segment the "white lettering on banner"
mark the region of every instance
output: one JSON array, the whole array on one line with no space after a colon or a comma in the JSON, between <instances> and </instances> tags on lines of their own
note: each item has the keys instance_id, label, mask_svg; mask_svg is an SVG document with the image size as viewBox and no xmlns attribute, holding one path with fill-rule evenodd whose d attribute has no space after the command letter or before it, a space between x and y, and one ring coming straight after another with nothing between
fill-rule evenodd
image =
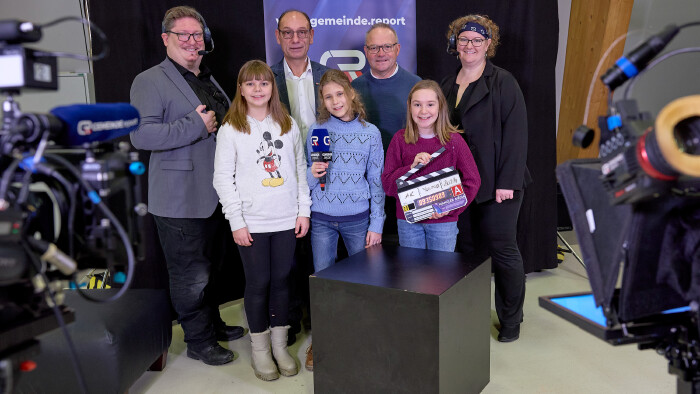
<instances>
[{"instance_id":1,"label":"white lettering on banner","mask_svg":"<svg viewBox=\"0 0 700 394\"><path fill-rule=\"evenodd\" d=\"M366 18L359 16L353 18L349 18L344 15L339 18L310 18L311 27L314 28L318 26L369 26L380 22L395 26L406 26L406 17L396 18ZM279 24L279 18L275 18L275 24Z\"/></svg>"},{"instance_id":2,"label":"white lettering on banner","mask_svg":"<svg viewBox=\"0 0 700 394\"><path fill-rule=\"evenodd\" d=\"M108 130L112 130L133 127L139 124L139 118L135 118L128 120L105 121L99 122L93 122L90 120L82 120L78 122L77 127L77 133L80 135L89 135L94 132L98 132Z\"/></svg>"},{"instance_id":3,"label":"white lettering on banner","mask_svg":"<svg viewBox=\"0 0 700 394\"><path fill-rule=\"evenodd\" d=\"M329 58L355 58L359 61L356 63L338 63L338 69L345 72L349 76L352 81L359 76L358 72L365 68L366 60L364 53L358 50L330 50L325 52L324 52L320 59L320 64L327 65Z\"/></svg>"}]
</instances>

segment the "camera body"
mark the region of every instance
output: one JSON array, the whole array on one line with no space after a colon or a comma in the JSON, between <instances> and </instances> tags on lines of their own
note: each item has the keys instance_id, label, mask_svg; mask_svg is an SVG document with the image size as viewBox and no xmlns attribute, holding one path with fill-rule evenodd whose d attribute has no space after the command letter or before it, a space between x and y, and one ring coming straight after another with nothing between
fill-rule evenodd
<instances>
[{"instance_id":1,"label":"camera body","mask_svg":"<svg viewBox=\"0 0 700 394\"><path fill-rule=\"evenodd\" d=\"M599 155L602 163L601 170L601 181L608 193L612 204L629 203L634 203L656 197L668 193L674 178L660 179L656 178L644 171L641 164L640 149L645 151L648 135L654 131L654 122L649 112L639 112L635 100L621 100L614 104L614 115L599 118L600 138ZM657 157L659 152L655 150L650 154L654 155L654 163L664 159ZM639 145L643 141L645 145Z\"/></svg>"},{"instance_id":2,"label":"camera body","mask_svg":"<svg viewBox=\"0 0 700 394\"><path fill-rule=\"evenodd\" d=\"M19 362L39 351L35 337L74 319L73 311L62 305L62 292L68 280L79 283L78 269L105 268L112 275L111 286L120 288L108 301L121 297L131 283L137 258L133 250L138 249L140 260L144 254L141 234L146 207L142 202L140 177L146 170L127 142L114 143L116 138L125 137L141 123L138 111L127 103L62 106L52 109L50 114L23 113L13 97L23 90L57 90L56 54L22 47L22 43L38 41L41 37L40 29L28 22L0 20L0 61L9 67L0 78L0 93L4 96L0 134L0 393L6 382L3 378L17 375Z\"/></svg>"}]
</instances>

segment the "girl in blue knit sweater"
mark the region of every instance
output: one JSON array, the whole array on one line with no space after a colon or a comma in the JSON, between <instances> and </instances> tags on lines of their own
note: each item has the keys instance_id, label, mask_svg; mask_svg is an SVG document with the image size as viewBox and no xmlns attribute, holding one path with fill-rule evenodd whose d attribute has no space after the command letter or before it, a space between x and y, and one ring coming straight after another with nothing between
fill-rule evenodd
<instances>
[{"instance_id":1,"label":"girl in blue knit sweater","mask_svg":"<svg viewBox=\"0 0 700 394\"><path fill-rule=\"evenodd\" d=\"M311 240L314 267L317 272L333 264L337 256L338 235L342 236L349 255L357 253L367 247L381 243L384 218L384 194L381 181L384 157L380 133L376 127L365 120L365 111L359 96L351 86L347 76L339 70L328 70L321 79L319 89L321 99L318 121L310 127L307 139L307 179L312 197L311 218ZM333 156L331 162L311 162L313 129L327 129L330 137L330 150ZM325 190L322 190L319 178L326 176Z\"/></svg>"}]
</instances>

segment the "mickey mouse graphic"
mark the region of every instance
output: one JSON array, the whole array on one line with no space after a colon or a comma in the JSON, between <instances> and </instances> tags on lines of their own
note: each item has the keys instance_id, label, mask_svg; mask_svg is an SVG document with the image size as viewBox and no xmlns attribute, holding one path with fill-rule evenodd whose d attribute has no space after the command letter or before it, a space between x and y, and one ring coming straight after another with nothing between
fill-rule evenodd
<instances>
[{"instance_id":1,"label":"mickey mouse graphic","mask_svg":"<svg viewBox=\"0 0 700 394\"><path fill-rule=\"evenodd\" d=\"M263 179L262 184L264 186L276 187L282 185L284 181L278 169L281 161L281 157L276 150L283 148L283 142L279 140L272 141L272 137L270 132L263 132L263 140L260 144L259 147L256 151L260 156L256 163L259 164L262 160L262 166L265 171L269 173L270 178Z\"/></svg>"}]
</instances>

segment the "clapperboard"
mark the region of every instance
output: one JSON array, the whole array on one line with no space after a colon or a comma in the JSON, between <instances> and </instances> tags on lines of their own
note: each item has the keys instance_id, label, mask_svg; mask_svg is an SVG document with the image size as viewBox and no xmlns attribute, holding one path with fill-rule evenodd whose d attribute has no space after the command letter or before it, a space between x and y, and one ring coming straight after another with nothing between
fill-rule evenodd
<instances>
[{"instance_id":1,"label":"clapperboard","mask_svg":"<svg viewBox=\"0 0 700 394\"><path fill-rule=\"evenodd\" d=\"M420 163L397 179L398 195L401 204L407 221L413 223L428 219L435 213L444 213L465 206L467 202L458 172L454 167L449 167L409 180L408 178L423 168L424 164ZM431 155L431 161L445 151L445 146Z\"/></svg>"}]
</instances>

